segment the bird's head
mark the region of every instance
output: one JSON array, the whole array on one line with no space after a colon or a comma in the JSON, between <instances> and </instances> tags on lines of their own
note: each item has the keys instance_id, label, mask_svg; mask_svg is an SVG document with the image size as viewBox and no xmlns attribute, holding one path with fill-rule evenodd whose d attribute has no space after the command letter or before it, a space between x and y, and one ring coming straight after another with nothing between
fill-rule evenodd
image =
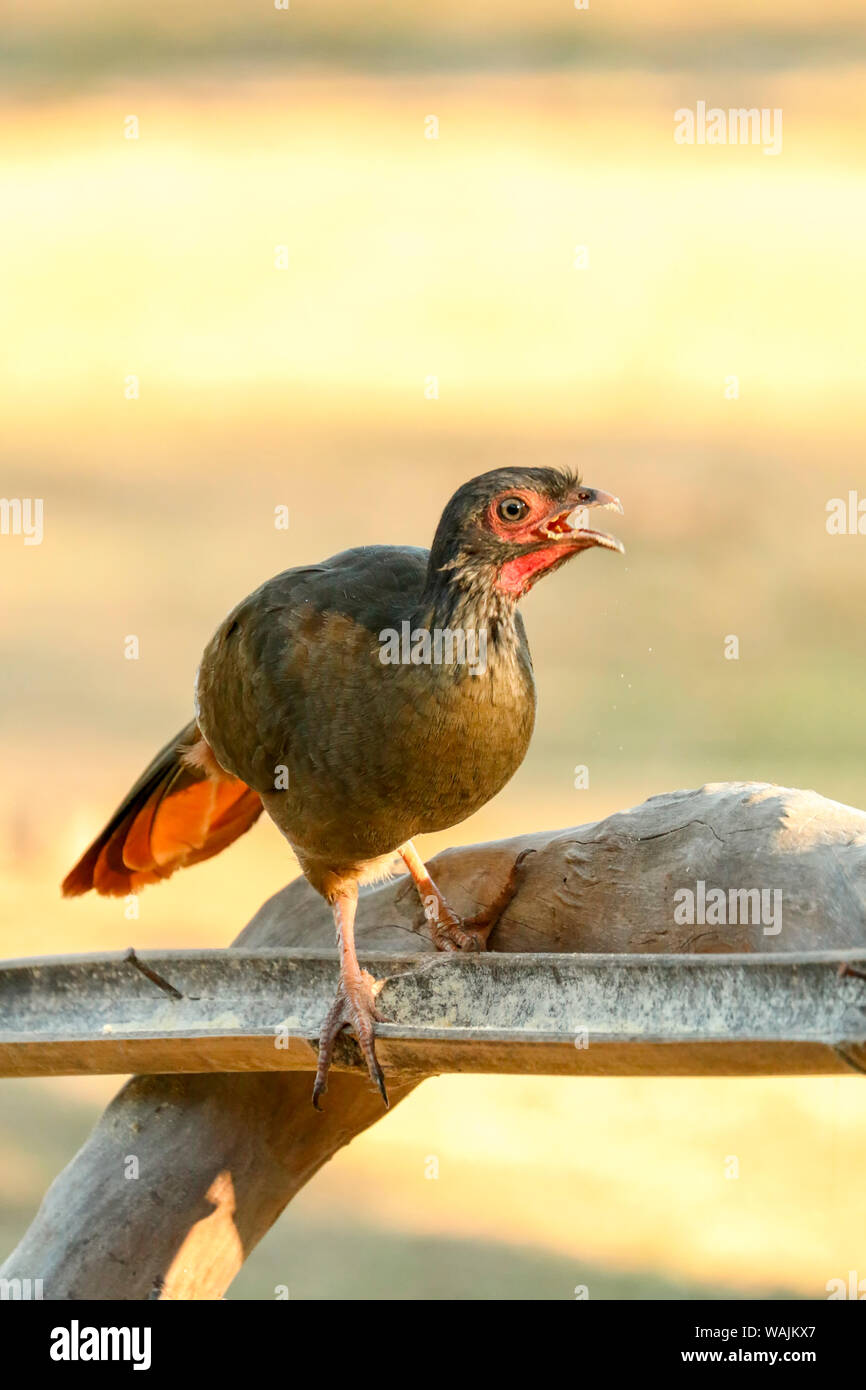
<instances>
[{"instance_id":1,"label":"bird's head","mask_svg":"<svg viewBox=\"0 0 866 1390\"><path fill-rule=\"evenodd\" d=\"M443 512L431 550L430 571L466 590L485 591L492 598L515 601L522 597L542 575L548 574L579 552L595 547L623 552L622 543L610 534L588 526L590 508L624 510L618 498L582 483L577 476L554 468L498 468L468 481L454 494Z\"/></svg>"}]
</instances>

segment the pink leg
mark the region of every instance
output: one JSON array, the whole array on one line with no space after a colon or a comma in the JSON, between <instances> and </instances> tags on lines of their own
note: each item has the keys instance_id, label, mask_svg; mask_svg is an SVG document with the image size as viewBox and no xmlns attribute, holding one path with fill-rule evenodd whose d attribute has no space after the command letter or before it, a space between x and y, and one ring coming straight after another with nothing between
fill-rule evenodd
<instances>
[{"instance_id":1,"label":"pink leg","mask_svg":"<svg viewBox=\"0 0 866 1390\"><path fill-rule=\"evenodd\" d=\"M534 851L524 851L517 857L505 884L492 904L470 918L462 920L455 914L434 882L412 842L408 841L398 849L417 887L434 942L440 951L481 951L485 949L489 935L516 892L520 869L526 856Z\"/></svg>"},{"instance_id":2,"label":"pink leg","mask_svg":"<svg viewBox=\"0 0 866 1390\"><path fill-rule=\"evenodd\" d=\"M386 1108L389 1104L384 1076L375 1051L374 1024L382 1019L374 1004L378 986L373 977L359 967L354 942L354 924L358 895L357 883L344 885L331 901L340 953L340 979L335 1000L324 1023L320 1038L317 1070L313 1090L313 1106L320 1110L319 1098L327 1088L327 1078L337 1037L342 1029L348 1027L353 1030L363 1053L371 1078L379 1090Z\"/></svg>"}]
</instances>

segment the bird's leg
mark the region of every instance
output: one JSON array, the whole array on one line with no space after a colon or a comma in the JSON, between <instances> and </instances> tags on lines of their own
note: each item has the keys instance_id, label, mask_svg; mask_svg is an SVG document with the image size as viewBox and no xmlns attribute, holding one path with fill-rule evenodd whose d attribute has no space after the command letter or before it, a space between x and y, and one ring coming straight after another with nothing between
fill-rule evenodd
<instances>
[{"instance_id":1,"label":"bird's leg","mask_svg":"<svg viewBox=\"0 0 866 1390\"><path fill-rule=\"evenodd\" d=\"M485 951L490 933L515 894L522 863L531 850L526 850L517 856L506 881L493 903L470 918L460 919L450 907L432 878L412 842L408 841L398 849L416 885L437 950L448 951Z\"/></svg>"},{"instance_id":2,"label":"bird's leg","mask_svg":"<svg viewBox=\"0 0 866 1390\"><path fill-rule=\"evenodd\" d=\"M359 967L354 942L354 925L358 896L357 882L342 885L330 900L333 912L340 955L340 978L335 1000L327 1016L320 1035L318 1060L313 1092L313 1106L320 1110L319 1099L326 1089L328 1075L337 1036L344 1027L350 1027L354 1032L362 1051L371 1078L378 1088L387 1109L389 1104L383 1072L376 1056L374 1037L374 1023L383 1021L374 1002L379 988L373 976Z\"/></svg>"}]
</instances>

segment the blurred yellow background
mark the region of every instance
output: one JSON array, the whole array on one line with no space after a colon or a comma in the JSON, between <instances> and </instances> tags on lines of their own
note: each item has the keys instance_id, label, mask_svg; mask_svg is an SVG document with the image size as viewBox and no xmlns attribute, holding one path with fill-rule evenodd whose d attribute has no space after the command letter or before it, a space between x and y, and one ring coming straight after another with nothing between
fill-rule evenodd
<instances>
[{"instance_id":1,"label":"blurred yellow background","mask_svg":"<svg viewBox=\"0 0 866 1390\"><path fill-rule=\"evenodd\" d=\"M221 3L140 9L23 1L10 5L2 70L3 496L44 499L43 545L1 535L0 956L158 945L223 945L296 867L276 831L263 824L225 856L142 896L137 923L114 901L59 902L58 881L151 755L189 716L193 676L204 641L230 606L270 573L364 541L427 544L449 493L471 474L505 463L569 464L624 499L626 559L593 553L538 588L524 606L540 689L537 734L523 769L493 804L424 848L591 820L658 791L736 777L775 780L864 806L866 656L862 634L864 537L827 535L826 503L865 486L866 242L866 28L860 3L594 3L584 12L563 4L292 2L289 10ZM454 1077L431 1082L326 1168L250 1260L233 1293L262 1298L287 1281L294 1296L566 1297L587 1282L591 1297L749 1292L822 1298L827 1280L864 1266L866 1104L860 1080L618 1081ZM103 1080L0 1084L0 1227L8 1247L116 1084ZM674 144L674 111L697 104L783 109L783 151ZM575 765L589 765L590 789L574 790ZM740 660L723 659L728 634L740 637ZM128 634L140 638L140 660L123 659ZM272 524L278 504L290 509L288 532ZM740 1157L740 1179L725 1179L726 1156Z\"/></svg>"}]
</instances>

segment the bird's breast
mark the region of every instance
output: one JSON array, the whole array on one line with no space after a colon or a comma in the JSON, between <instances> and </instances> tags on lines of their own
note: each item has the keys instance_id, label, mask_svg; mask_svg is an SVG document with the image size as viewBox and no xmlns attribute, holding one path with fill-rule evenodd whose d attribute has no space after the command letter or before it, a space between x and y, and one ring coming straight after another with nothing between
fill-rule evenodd
<instances>
[{"instance_id":1,"label":"bird's breast","mask_svg":"<svg viewBox=\"0 0 866 1390\"><path fill-rule=\"evenodd\" d=\"M272 818L304 856L345 861L370 858L390 852L414 834L451 827L484 805L508 781L526 754L534 722L535 692L528 652L523 645L451 662L434 652L386 652L381 636L343 614L329 613L294 622L283 640L272 628L265 637L253 631L230 629L204 655L198 693L202 728L222 765L260 792Z\"/></svg>"}]
</instances>

